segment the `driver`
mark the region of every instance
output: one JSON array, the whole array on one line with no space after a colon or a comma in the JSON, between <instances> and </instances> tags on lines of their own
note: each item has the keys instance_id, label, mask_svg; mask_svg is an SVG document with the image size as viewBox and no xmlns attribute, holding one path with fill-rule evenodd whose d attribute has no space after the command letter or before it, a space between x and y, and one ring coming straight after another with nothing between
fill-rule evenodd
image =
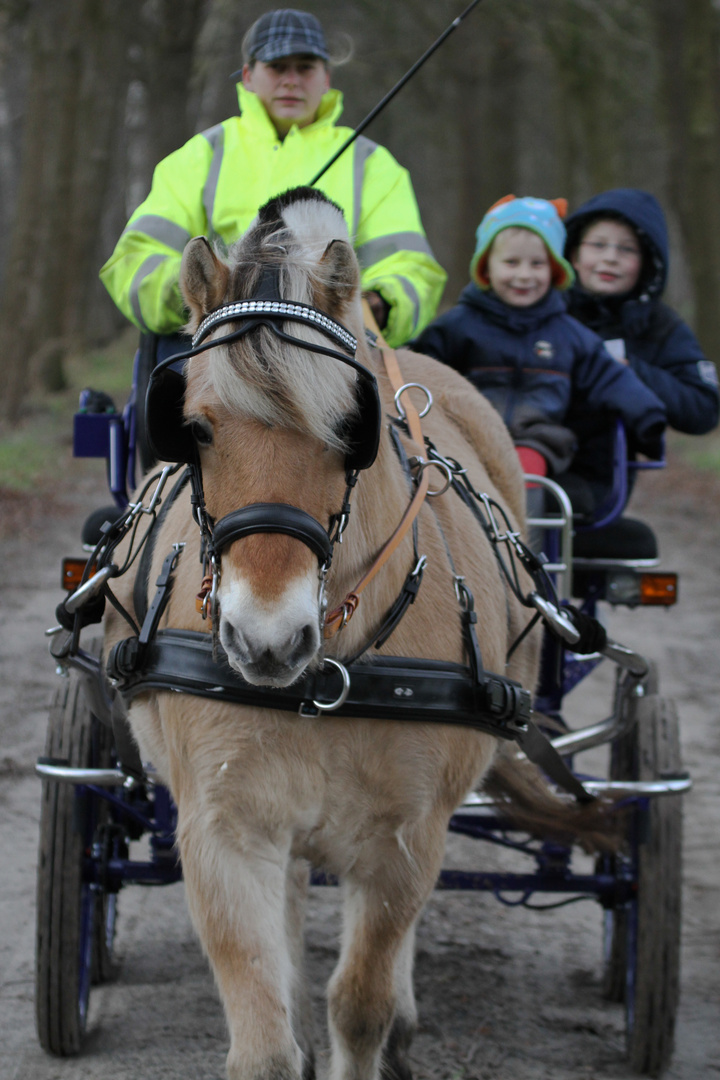
<instances>
[{"instance_id":1,"label":"driver","mask_svg":"<svg viewBox=\"0 0 720 1080\"><path fill-rule=\"evenodd\" d=\"M243 67L231 75L238 83L240 113L197 135L157 165L149 197L136 209L99 276L123 314L142 331L165 335L178 331L187 320L178 282L182 252L189 239L199 234L227 246L245 232L264 202L290 188L308 184L351 134L351 129L335 126L342 110L342 93L330 87L329 53L321 23L311 14L289 8L267 12L252 25L242 43ZM384 148L361 135L320 180L318 186L344 213L360 264L362 287L389 345L400 345L419 333L434 315L447 277L433 255L424 232L409 175Z\"/></svg>"}]
</instances>

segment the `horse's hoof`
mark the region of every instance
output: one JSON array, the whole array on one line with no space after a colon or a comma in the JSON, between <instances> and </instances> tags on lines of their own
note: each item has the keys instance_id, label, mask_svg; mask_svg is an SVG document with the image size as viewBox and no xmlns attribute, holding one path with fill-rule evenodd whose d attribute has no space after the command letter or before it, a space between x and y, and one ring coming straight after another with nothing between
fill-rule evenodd
<instances>
[{"instance_id":1,"label":"horse's hoof","mask_svg":"<svg viewBox=\"0 0 720 1080\"><path fill-rule=\"evenodd\" d=\"M391 1060L383 1053L381 1068L381 1076L382 1080L413 1080L413 1075L405 1057L396 1056Z\"/></svg>"},{"instance_id":2,"label":"horse's hoof","mask_svg":"<svg viewBox=\"0 0 720 1080\"><path fill-rule=\"evenodd\" d=\"M387 1038L382 1054L381 1067L381 1074L382 1080L414 1080L407 1058L407 1054L415 1029L397 1016Z\"/></svg>"}]
</instances>

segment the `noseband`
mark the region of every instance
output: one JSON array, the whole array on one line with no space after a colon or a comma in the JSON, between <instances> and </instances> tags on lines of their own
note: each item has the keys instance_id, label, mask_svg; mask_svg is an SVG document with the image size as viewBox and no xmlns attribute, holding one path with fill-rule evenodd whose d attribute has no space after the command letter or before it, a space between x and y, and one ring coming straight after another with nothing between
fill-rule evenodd
<instances>
[{"instance_id":1,"label":"noseband","mask_svg":"<svg viewBox=\"0 0 720 1080\"><path fill-rule=\"evenodd\" d=\"M286 504L261 502L249 505L232 512L215 524L212 530L213 547L216 556L235 541L257 532L270 533L284 533L302 541L315 553L321 566L326 563L332 550L331 538L325 528L312 516L299 508Z\"/></svg>"}]
</instances>

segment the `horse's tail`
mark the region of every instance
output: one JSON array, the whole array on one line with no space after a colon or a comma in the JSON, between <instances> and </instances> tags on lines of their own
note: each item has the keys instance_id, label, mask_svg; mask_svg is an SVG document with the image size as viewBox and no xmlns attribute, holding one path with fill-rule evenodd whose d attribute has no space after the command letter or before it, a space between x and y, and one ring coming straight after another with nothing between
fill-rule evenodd
<instances>
[{"instance_id":1,"label":"horse's tail","mask_svg":"<svg viewBox=\"0 0 720 1080\"><path fill-rule=\"evenodd\" d=\"M578 803L570 797L558 794L549 785L539 768L527 759L518 755L514 744L503 743L499 748L490 771L483 782L484 790L493 797L498 807L515 826L539 838L551 838L563 842L577 843L589 853L616 851L621 844L623 833L623 814L614 809L615 799L602 797L585 804Z\"/></svg>"}]
</instances>

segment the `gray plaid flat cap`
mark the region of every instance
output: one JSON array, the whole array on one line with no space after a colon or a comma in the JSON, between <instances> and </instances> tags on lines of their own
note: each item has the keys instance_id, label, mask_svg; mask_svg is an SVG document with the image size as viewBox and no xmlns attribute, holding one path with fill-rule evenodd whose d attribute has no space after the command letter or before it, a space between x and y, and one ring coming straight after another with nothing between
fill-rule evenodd
<instances>
[{"instance_id":1,"label":"gray plaid flat cap","mask_svg":"<svg viewBox=\"0 0 720 1080\"><path fill-rule=\"evenodd\" d=\"M308 55L318 57L327 62L329 56L323 30L318 19L312 14L294 9L279 9L265 13L253 24L247 44L247 48L250 59L268 63L280 58L291 55ZM242 74L242 68L232 74L231 79L239 79Z\"/></svg>"}]
</instances>

